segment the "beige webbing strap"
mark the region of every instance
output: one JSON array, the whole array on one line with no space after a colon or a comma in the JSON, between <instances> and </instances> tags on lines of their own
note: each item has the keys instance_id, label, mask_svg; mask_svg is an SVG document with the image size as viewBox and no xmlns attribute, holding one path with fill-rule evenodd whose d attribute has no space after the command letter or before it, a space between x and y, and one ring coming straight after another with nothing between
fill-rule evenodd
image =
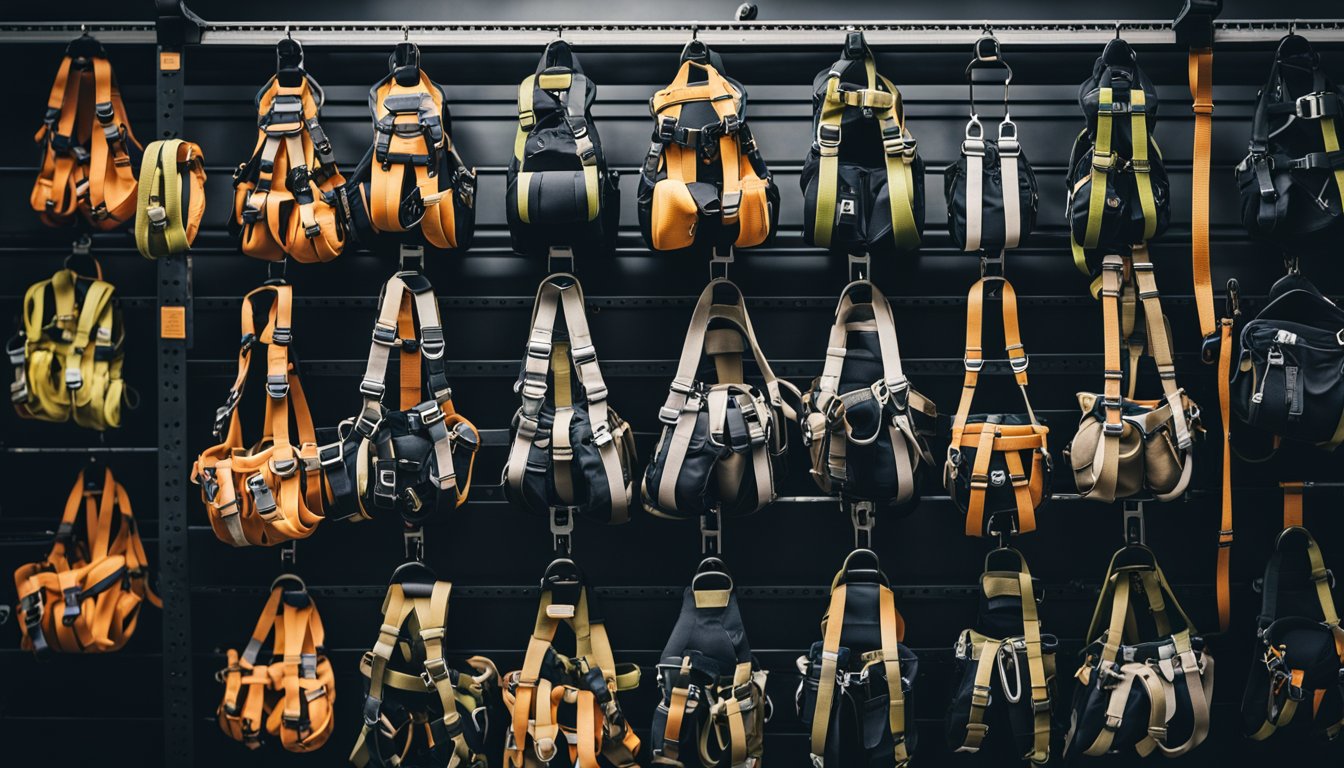
<instances>
[{"instance_id":1,"label":"beige webbing strap","mask_svg":"<svg viewBox=\"0 0 1344 768\"><path fill-rule=\"evenodd\" d=\"M905 704L899 654L901 626L892 591L887 586L879 586L879 626L882 643L882 655L889 695L888 710L888 724L894 743L894 758L896 768L902 768L909 762L909 753L905 739L906 729Z\"/></svg>"},{"instance_id":2,"label":"beige webbing strap","mask_svg":"<svg viewBox=\"0 0 1344 768\"><path fill-rule=\"evenodd\" d=\"M1019 192L1020 180L1019 159L1021 152L1015 124L1010 122L1005 111L1005 116L999 127L998 142L1002 181L1001 189L1004 208L1005 238L1004 246L1007 250L1015 248L1021 243L1021 213ZM1008 125L1013 125L1012 136L1006 136L1003 129Z\"/></svg>"},{"instance_id":3,"label":"beige webbing strap","mask_svg":"<svg viewBox=\"0 0 1344 768\"><path fill-rule=\"evenodd\" d=\"M964 741L955 751L974 753L980 749L989 731L989 726L984 722L986 713L991 701L993 674L996 667L996 659L1004 641L996 640L987 640L978 648L979 656L977 660Z\"/></svg>"},{"instance_id":4,"label":"beige webbing strap","mask_svg":"<svg viewBox=\"0 0 1344 768\"><path fill-rule=\"evenodd\" d=\"M810 752L814 766L822 766L826 752L826 744L837 679L839 651L844 619L845 597L848 586L841 584L832 589L830 602L826 615L821 667L812 719L810 739ZM899 675L896 683L899 687Z\"/></svg>"},{"instance_id":5,"label":"beige webbing strap","mask_svg":"<svg viewBox=\"0 0 1344 768\"><path fill-rule=\"evenodd\" d=\"M1033 749L1026 757L1034 764L1044 764L1049 758L1051 727L1050 694L1043 654L1041 625L1030 572L1025 560L1018 554L1021 568L1018 574L1019 590L1022 608L1023 624L1033 712Z\"/></svg>"}]
</instances>

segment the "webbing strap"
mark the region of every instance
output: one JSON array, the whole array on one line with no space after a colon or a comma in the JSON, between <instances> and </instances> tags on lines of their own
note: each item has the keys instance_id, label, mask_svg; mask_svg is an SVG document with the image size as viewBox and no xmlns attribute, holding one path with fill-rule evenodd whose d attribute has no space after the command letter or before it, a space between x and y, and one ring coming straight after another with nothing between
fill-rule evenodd
<instances>
[{"instance_id":1,"label":"webbing strap","mask_svg":"<svg viewBox=\"0 0 1344 768\"><path fill-rule=\"evenodd\" d=\"M185 252L195 238L205 206L204 184L206 179L202 153L198 145L177 139L152 142L144 153L138 184L138 196L135 235L137 248L146 259ZM183 216L183 192L188 192L189 208ZM184 191L183 170L186 174L185 182L189 187Z\"/></svg>"},{"instance_id":2,"label":"webbing strap","mask_svg":"<svg viewBox=\"0 0 1344 768\"><path fill-rule=\"evenodd\" d=\"M1209 49L1191 49L1189 54L1188 69L1190 92L1193 100L1194 126L1192 174L1192 235L1191 248L1195 298L1202 339L1208 339L1216 332L1217 326L1213 298L1210 258L1210 188L1212 117L1212 74L1213 50Z\"/></svg>"}]
</instances>

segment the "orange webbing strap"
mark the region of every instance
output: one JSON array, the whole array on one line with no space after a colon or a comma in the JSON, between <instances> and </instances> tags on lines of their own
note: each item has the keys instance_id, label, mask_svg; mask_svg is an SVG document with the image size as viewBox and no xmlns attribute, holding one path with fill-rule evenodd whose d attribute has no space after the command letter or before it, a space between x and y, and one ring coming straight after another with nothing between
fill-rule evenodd
<instances>
[{"instance_id":1,"label":"orange webbing strap","mask_svg":"<svg viewBox=\"0 0 1344 768\"><path fill-rule=\"evenodd\" d=\"M820 765L824 758L837 680L839 652L843 627L847 585L841 584L832 587L829 607L823 620L824 630L822 653L822 665L819 676L810 736L810 752L814 765ZM843 571L836 576L837 581L843 576Z\"/></svg>"},{"instance_id":2,"label":"orange webbing strap","mask_svg":"<svg viewBox=\"0 0 1344 768\"><path fill-rule=\"evenodd\" d=\"M1222 478L1221 515L1218 543L1216 582L1216 595L1220 632L1226 632L1230 624L1231 611L1230 566L1230 553L1234 535L1233 526L1232 457L1230 439L1230 382L1232 355L1231 340L1234 318L1226 317L1219 320L1219 353L1217 369L1219 402L1222 433Z\"/></svg>"},{"instance_id":3,"label":"orange webbing strap","mask_svg":"<svg viewBox=\"0 0 1344 768\"><path fill-rule=\"evenodd\" d=\"M1283 528L1303 527L1303 496L1306 485L1300 482L1281 482L1280 486L1283 490Z\"/></svg>"},{"instance_id":4,"label":"orange webbing strap","mask_svg":"<svg viewBox=\"0 0 1344 768\"><path fill-rule=\"evenodd\" d=\"M906 742L906 729L905 702L899 656L899 643L904 634L904 621L894 603L894 595L889 587L882 585L879 589L879 627L882 646L881 653L888 690L888 725L894 744L894 765L898 768L904 768L910 758Z\"/></svg>"},{"instance_id":5,"label":"orange webbing strap","mask_svg":"<svg viewBox=\"0 0 1344 768\"><path fill-rule=\"evenodd\" d=\"M34 137L34 141L43 146L43 160L30 197L30 206L40 214L43 222L54 227L72 216L76 209L76 200L70 180L74 170L75 160L73 153L67 151L57 152L53 140L58 136L74 140L73 130L83 76L82 72L72 72L72 58L67 55L62 60L49 95L47 110L43 124Z\"/></svg>"},{"instance_id":6,"label":"orange webbing strap","mask_svg":"<svg viewBox=\"0 0 1344 768\"><path fill-rule=\"evenodd\" d=\"M93 125L90 167L87 192L81 194L89 208L88 217L93 225L100 229L113 229L133 216L136 200L137 184L126 142L134 142L138 148L139 144L130 132L120 94L116 87L110 63L106 58L95 56L92 60L95 85L95 117L99 124Z\"/></svg>"},{"instance_id":7,"label":"orange webbing strap","mask_svg":"<svg viewBox=\"0 0 1344 768\"><path fill-rule=\"evenodd\" d=\"M1213 302L1210 256L1210 178L1212 122L1212 49L1192 49L1189 54L1188 71L1195 123L1192 174L1192 266L1195 296L1202 339L1210 339L1218 329Z\"/></svg>"}]
</instances>

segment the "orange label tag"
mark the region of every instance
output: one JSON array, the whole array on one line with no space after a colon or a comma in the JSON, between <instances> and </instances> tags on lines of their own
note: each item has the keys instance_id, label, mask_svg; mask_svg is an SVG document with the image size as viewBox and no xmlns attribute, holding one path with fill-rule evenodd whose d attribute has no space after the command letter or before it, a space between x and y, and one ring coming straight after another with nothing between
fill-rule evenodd
<instances>
[{"instance_id":1,"label":"orange label tag","mask_svg":"<svg viewBox=\"0 0 1344 768\"><path fill-rule=\"evenodd\" d=\"M160 337L166 339L186 339L186 308L182 306L162 306L160 310Z\"/></svg>"},{"instance_id":2,"label":"orange label tag","mask_svg":"<svg viewBox=\"0 0 1344 768\"><path fill-rule=\"evenodd\" d=\"M159 67L161 71L177 71L181 69L181 56L180 52L162 51L160 57Z\"/></svg>"}]
</instances>

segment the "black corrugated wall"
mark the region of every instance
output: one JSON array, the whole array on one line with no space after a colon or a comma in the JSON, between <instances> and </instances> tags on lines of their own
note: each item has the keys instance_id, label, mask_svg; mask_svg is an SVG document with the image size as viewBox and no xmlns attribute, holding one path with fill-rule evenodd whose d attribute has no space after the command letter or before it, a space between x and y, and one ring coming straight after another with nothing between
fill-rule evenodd
<instances>
[{"instance_id":1,"label":"black corrugated wall","mask_svg":"<svg viewBox=\"0 0 1344 768\"><path fill-rule=\"evenodd\" d=\"M517 668L533 621L536 581L551 556L545 523L508 507L498 487L510 419L518 403L511 389L543 263L511 253L503 215L504 172L514 138L516 82L532 71L539 51L468 52L426 48L422 66L449 90L458 149L480 173L476 247L464 256L431 257L427 270L442 303L456 406L486 434L469 505L427 526L427 562L464 589L449 614L452 649L491 656L503 670ZM219 734L213 720L223 648L243 644L281 562L275 549L234 550L214 539L198 499L189 497L195 765L343 765L360 721L358 659L375 638L382 585L403 554L396 525L327 525L297 547L297 568L318 598L338 679L338 728L326 747L311 757L248 751ZM709 275L704 262L650 253L640 241L634 207L635 171L648 145L647 97L676 73L676 49L621 50L616 35L608 48L578 51L600 94L594 112L609 159L622 173L622 231L616 255L578 264L613 405L633 424L646 459L694 298ZM1082 123L1075 95L1099 49L1004 50L1014 70L1013 113L1042 190L1039 224L1029 246L1010 254L1006 271L1018 289L1035 406L1051 425L1056 462L1078 419L1074 392L1101 388L1101 313L1069 256L1062 214L1068 148ZM844 264L802 244L798 174L810 141L810 81L836 58L843 39L830 52L726 51L726 68L750 89L750 123L783 193L780 235L771 247L738 254L730 274L744 290L767 356L780 374L803 386L819 373L835 299L846 280ZM120 654L37 663L20 649L15 622L0 627L0 742L25 765L161 764L163 740L160 614L149 608L132 643ZM211 443L210 423L234 373L239 297L266 278L266 266L240 255L225 230L232 171L255 141L252 95L274 69L270 47L189 50L184 137L203 145L210 174L205 228L193 252L194 344L189 356L187 444L192 455ZM950 413L960 392L964 292L978 275L976 257L957 252L946 232L941 170L956 157L967 110L962 76L973 36L962 51L880 50L878 67L899 86L929 174L927 242L918 256L874 264L875 280L893 300L906 370L915 385ZM724 540L752 645L769 670L776 717L767 727L766 765L804 766L808 742L793 710L794 658L817 637L828 582L852 542L849 521L833 504L780 503L753 517L729 522ZM955 638L975 614L975 586L989 542L963 537L961 515L946 501L928 500L905 521L879 520L875 540L923 666L913 715L923 732L918 764L939 766L977 760L947 755L941 728ZM652 669L699 556L696 528L637 515L616 530L579 524L575 557L604 592L608 626L619 658L645 665L645 685L623 699L630 718L645 730L656 698ZM1270 464L1238 464L1233 633L1214 642L1217 670L1214 734L1183 765L1212 765L1216 759L1291 761L1305 754L1307 739L1265 748L1242 739L1238 711L1258 596L1251 591L1280 524L1278 480L1338 480L1342 466L1336 456L1286 451ZM293 348L319 425L353 415L377 290L396 265L353 252L328 265L289 267L297 303ZM58 268L72 238L41 226L26 204L37 157L30 144L61 49L56 45L10 44L0 47L7 113L0 123L0 316L16 320L24 288ZM1204 407L1211 434L1218 430L1214 369L1199 364L1189 262L1191 123L1184 51L1144 49L1139 55L1163 96L1157 137L1172 177L1172 227L1152 248L1175 339L1179 380ZM1120 506L1061 501L1042 511L1039 532L1017 541L1043 585L1045 630L1060 635L1064 696L1108 556L1121 544ZM95 251L122 298L128 325L127 378L143 399L104 445L132 449L107 455L136 505L156 565L155 266L138 256L128 234L96 236ZM98 437L71 427L18 421L8 410L0 419L0 572L41 555L84 452ZM1212 204L1215 287L1236 275L1252 312L1282 268L1278 250L1250 242L1238 222L1232 167L1244 153L1255 92L1268 70L1272 46L1217 54ZM1147 536L1199 627L1213 630L1218 452L1217 439L1204 443L1188 499L1149 507ZM206 19L575 19L593 11L584 3L331 2L304 5L217 0L193 4ZM767 3L761 20L908 18L1171 18L1179 3L1149 1L1102 9L1067 3ZM324 120L343 168L351 169L370 141L366 88L386 72L383 49L309 47L306 66L328 92ZM144 143L154 138L153 48L110 46L136 132ZM0 12L15 19L147 19L149 4L71 2ZM731 18L734 2L700 2L671 6L640 1L603 10L600 19ZM1338 490L1308 495L1307 519L1336 568L1344 566ZM1224 18L1316 16L1331 9L1306 1L1272 5L1230 1ZM1329 295L1344 293L1335 253L1304 256L1304 269ZM988 376L980 388L986 407L1018 408L1016 388ZM780 493L816 496L799 448ZM260 397L243 400L245 427L259 429ZM1344 57L1327 48L1325 68L1344 78Z\"/></svg>"}]
</instances>

